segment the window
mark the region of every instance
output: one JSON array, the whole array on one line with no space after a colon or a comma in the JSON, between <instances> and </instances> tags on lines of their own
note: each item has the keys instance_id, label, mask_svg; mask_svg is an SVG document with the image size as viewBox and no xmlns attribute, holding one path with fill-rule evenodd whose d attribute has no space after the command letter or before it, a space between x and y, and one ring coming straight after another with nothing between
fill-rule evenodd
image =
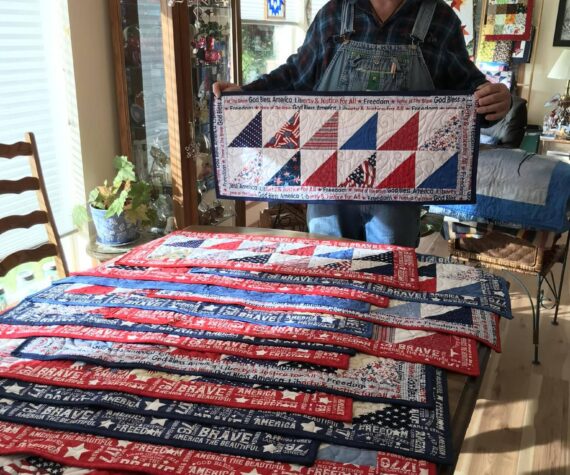
<instances>
[{"instance_id":1,"label":"window","mask_svg":"<svg viewBox=\"0 0 570 475\"><path fill-rule=\"evenodd\" d=\"M60 234L69 233L72 229L71 213L77 194L73 192L74 183L83 183L82 170L80 163L80 151L72 60L66 0L27 0L21 3L10 0L0 0L0 142L10 143L22 140L25 132L30 131L35 134L47 189ZM4 257L23 245L30 246L41 244L47 239L42 226L35 226L29 229L11 231L0 235L0 258ZM37 200L34 192L28 192L21 195L0 195L0 217L15 213L26 214L37 208ZM27 158L10 160L0 164L0 177L16 179L29 173Z\"/></svg>"}]
</instances>

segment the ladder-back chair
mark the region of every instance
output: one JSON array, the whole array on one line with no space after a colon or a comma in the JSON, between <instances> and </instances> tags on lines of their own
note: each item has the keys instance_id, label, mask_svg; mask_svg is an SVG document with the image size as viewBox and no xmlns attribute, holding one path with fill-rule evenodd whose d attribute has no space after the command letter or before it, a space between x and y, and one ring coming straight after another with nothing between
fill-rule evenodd
<instances>
[{"instance_id":1,"label":"ladder-back chair","mask_svg":"<svg viewBox=\"0 0 570 475\"><path fill-rule=\"evenodd\" d=\"M12 215L0 218L0 235L12 229L27 228L44 223L47 234L48 242L34 248L18 250L4 257L0 262L0 277L4 276L13 268L23 263L30 262L36 262L46 257L54 256L58 274L62 277L68 275L68 269L47 194L35 140L33 133L26 133L24 141L11 144L0 144L0 159L12 159L19 156L28 156L30 165L31 175L17 180L6 180L0 179L0 194L18 194L28 191L37 191L38 209L26 215Z\"/></svg>"}]
</instances>

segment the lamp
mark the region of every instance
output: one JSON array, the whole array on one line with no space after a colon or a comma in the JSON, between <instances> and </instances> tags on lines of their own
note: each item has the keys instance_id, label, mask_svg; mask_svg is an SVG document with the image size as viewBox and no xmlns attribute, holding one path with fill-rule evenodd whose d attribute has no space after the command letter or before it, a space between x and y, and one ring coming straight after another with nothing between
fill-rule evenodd
<instances>
[{"instance_id":1,"label":"lamp","mask_svg":"<svg viewBox=\"0 0 570 475\"><path fill-rule=\"evenodd\" d=\"M570 100L570 49L565 49L561 54L556 62L548 74L548 78L553 79L567 80L566 94L560 100L566 101Z\"/></svg>"}]
</instances>

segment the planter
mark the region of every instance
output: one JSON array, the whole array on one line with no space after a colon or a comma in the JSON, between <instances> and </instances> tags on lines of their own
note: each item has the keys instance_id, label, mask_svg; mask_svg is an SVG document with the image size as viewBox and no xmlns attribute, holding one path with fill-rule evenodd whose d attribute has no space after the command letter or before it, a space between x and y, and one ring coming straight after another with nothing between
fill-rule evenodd
<instances>
[{"instance_id":1,"label":"planter","mask_svg":"<svg viewBox=\"0 0 570 475\"><path fill-rule=\"evenodd\" d=\"M123 214L106 218L105 215L107 210L98 209L91 206L90 209L97 236L97 242L104 245L118 246L132 242L139 238L138 226L137 223L131 223L126 220Z\"/></svg>"}]
</instances>

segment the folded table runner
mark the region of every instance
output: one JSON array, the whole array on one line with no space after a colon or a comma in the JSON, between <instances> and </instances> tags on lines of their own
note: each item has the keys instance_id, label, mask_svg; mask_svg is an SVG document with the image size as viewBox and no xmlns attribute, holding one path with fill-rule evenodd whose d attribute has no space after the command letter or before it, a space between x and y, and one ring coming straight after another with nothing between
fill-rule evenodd
<instances>
[{"instance_id":1,"label":"folded table runner","mask_svg":"<svg viewBox=\"0 0 570 475\"><path fill-rule=\"evenodd\" d=\"M36 403L76 407L103 408L147 416L231 427L243 428L254 431L261 431L288 436L314 439L339 445L378 450L385 450L403 455L415 457L439 463L449 463L451 455L446 379L443 371L437 371L433 397L437 402L433 409L408 407L396 405L355 402L353 406L353 421L349 424L321 418L289 413L230 408L144 397L116 392L63 388L4 379L0 379L0 402L5 398Z\"/></svg>"},{"instance_id":2,"label":"folded table runner","mask_svg":"<svg viewBox=\"0 0 570 475\"><path fill-rule=\"evenodd\" d=\"M435 376L434 367L359 354L352 358L348 371L300 363L258 361L230 356L216 355L207 356L170 347L154 345L130 344L47 337L36 337L28 339L12 352L13 356L45 361L56 360L66 360L81 361L116 368L130 368L169 372L181 375L204 376L252 384L264 384L277 387L310 389L371 402L389 402L418 407L431 407L434 401L430 398Z\"/></svg>"},{"instance_id":3,"label":"folded table runner","mask_svg":"<svg viewBox=\"0 0 570 475\"><path fill-rule=\"evenodd\" d=\"M451 262L447 259L435 256L418 254L417 259L419 285L416 290L399 289L369 282L339 279L332 276L310 276L288 275L260 271L248 271L236 269L221 269L202 267L188 269L192 273L204 273L256 281L266 283L332 287L330 288L355 289L373 296L378 295L403 300L433 304L471 307L492 312L508 318L512 318L508 285L504 279L478 268ZM176 279L182 278L177 275Z\"/></svg>"},{"instance_id":4,"label":"folded table runner","mask_svg":"<svg viewBox=\"0 0 570 475\"><path fill-rule=\"evenodd\" d=\"M370 336L372 332L371 323L365 321L336 316L307 313L288 313L249 309L240 306L153 298L131 292L127 289L104 288L78 284L63 284L53 286L31 296L30 301L37 302L53 303L65 305L78 305L108 307L126 307L153 310L166 310L188 315L214 319L236 320L266 325L283 326L291 326L341 332L363 336Z\"/></svg>"},{"instance_id":5,"label":"folded table runner","mask_svg":"<svg viewBox=\"0 0 570 475\"><path fill-rule=\"evenodd\" d=\"M0 338L24 338L36 336L45 336L131 343L163 344L189 350L212 352L263 360L299 361L343 369L348 369L350 355L327 351L317 351L305 348L295 348L278 346L256 345L242 334L239 341L225 341L227 334L200 335L199 339L191 337L193 331L174 326L133 323L120 326L121 320L111 320L93 313L85 313L80 306L72 312L64 305L24 303L4 315L0 322ZM282 335L288 338L301 337L318 341L334 341L338 350L339 345L372 355L432 365L470 375L478 375L478 360L476 346L473 340L456 336L430 332L375 326L371 338L367 338L310 330L302 334ZM277 339L276 344L287 343ZM58 315L59 310L64 312L63 316ZM186 331L191 336L183 336ZM158 334L155 327L161 328Z\"/></svg>"},{"instance_id":6,"label":"folded table runner","mask_svg":"<svg viewBox=\"0 0 570 475\"><path fill-rule=\"evenodd\" d=\"M139 369L124 370L91 365L76 361L41 361L14 357L9 354L23 341L19 340L0 341L1 346L0 373L1 377L56 386L87 389L117 391L149 397L242 408L299 413L348 422L352 420L352 399L324 393L284 389L261 389L198 376L186 376L162 372L154 372Z\"/></svg>"},{"instance_id":7,"label":"folded table runner","mask_svg":"<svg viewBox=\"0 0 570 475\"><path fill-rule=\"evenodd\" d=\"M474 196L479 127L476 111L476 103L472 94L457 92L444 94L394 93L327 93L263 94L249 93L227 93L211 102L211 130L217 195L224 198L297 202L359 201L364 202L472 202Z\"/></svg>"},{"instance_id":8,"label":"folded table runner","mask_svg":"<svg viewBox=\"0 0 570 475\"><path fill-rule=\"evenodd\" d=\"M0 422L0 455L11 454L31 454L64 464L92 469L137 471L142 466L146 473L157 475L173 474L178 475L198 474L206 472L213 475L295 475L329 475L333 473L340 475L436 475L436 468L434 464L389 453L346 448L334 445L321 448L316 463L310 467L214 453L145 443L134 443L126 440L78 433L31 427L9 422Z\"/></svg>"},{"instance_id":9,"label":"folded table runner","mask_svg":"<svg viewBox=\"0 0 570 475\"><path fill-rule=\"evenodd\" d=\"M202 267L225 268L308 276L334 277L343 279L373 282L408 289L417 289L418 285L416 255L414 249L387 245L329 240L323 240L223 233L217 234L176 231L163 237L137 247L118 259L117 264L137 266L176 267Z\"/></svg>"},{"instance_id":10,"label":"folded table runner","mask_svg":"<svg viewBox=\"0 0 570 475\"><path fill-rule=\"evenodd\" d=\"M4 313L0 322L5 325L16 325L31 326L36 325L81 326L122 330L128 330L136 332L165 333L182 337L220 340L268 346L288 347L334 354L342 358L342 354L351 355L356 352L346 347L323 344L324 338L314 338L315 344L310 338L298 339L291 336L296 334L296 327L276 327L252 324L236 321L229 321L195 317L184 318L184 326L173 324L182 316L173 312L153 311L125 308L110 308L79 306L24 301L16 307ZM324 332L315 332L308 333L302 332L302 335L319 335Z\"/></svg>"},{"instance_id":11,"label":"folded table runner","mask_svg":"<svg viewBox=\"0 0 570 475\"><path fill-rule=\"evenodd\" d=\"M88 434L100 435L138 442L142 442L217 452L255 458L293 463L312 464L315 460L319 443L312 439L291 437L244 429L215 426L123 412L111 409L98 409L81 406L77 407L20 401L4 396L0 401L0 420L39 427L80 432Z\"/></svg>"}]
</instances>

